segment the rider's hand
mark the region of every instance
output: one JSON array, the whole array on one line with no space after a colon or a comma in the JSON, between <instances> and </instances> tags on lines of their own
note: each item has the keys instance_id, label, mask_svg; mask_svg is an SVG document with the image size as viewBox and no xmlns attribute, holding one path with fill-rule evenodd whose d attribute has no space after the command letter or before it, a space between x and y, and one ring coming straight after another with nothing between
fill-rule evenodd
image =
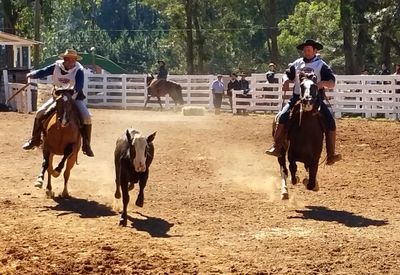
<instances>
[{"instance_id":1,"label":"rider's hand","mask_svg":"<svg viewBox=\"0 0 400 275\"><path fill-rule=\"evenodd\" d=\"M31 73L27 73L26 76L26 78L29 78L33 75Z\"/></svg>"}]
</instances>

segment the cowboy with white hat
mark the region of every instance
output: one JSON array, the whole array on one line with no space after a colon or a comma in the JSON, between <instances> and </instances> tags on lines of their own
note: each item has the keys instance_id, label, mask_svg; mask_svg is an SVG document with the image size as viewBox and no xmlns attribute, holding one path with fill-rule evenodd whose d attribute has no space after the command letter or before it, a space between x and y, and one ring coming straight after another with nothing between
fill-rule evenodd
<instances>
[{"instance_id":1,"label":"cowboy with white hat","mask_svg":"<svg viewBox=\"0 0 400 275\"><path fill-rule=\"evenodd\" d=\"M293 94L292 97L277 115L278 125L274 137L274 143L271 148L266 151L266 154L275 156L279 156L286 134L286 125L289 120L290 111L298 100L300 96L300 85L298 73L304 68L308 68L312 69L317 77L317 84L320 96L320 111L325 119L326 121L326 137L327 165L331 165L341 160L341 155L335 153L336 133L336 124L333 115L323 101L325 96L324 91L325 88L330 89L334 88L335 84L335 77L330 67L317 55L317 51L323 49L323 45L320 43L312 39L307 39L307 40L295 47L303 53L303 57L295 60L287 70L283 77L284 78L283 89L286 92L289 88L289 82L294 82Z\"/></svg>"},{"instance_id":2,"label":"cowboy with white hat","mask_svg":"<svg viewBox=\"0 0 400 275\"><path fill-rule=\"evenodd\" d=\"M59 55L60 60L44 68L36 70L27 74L27 77L33 78L33 79L46 77L52 74L55 89L70 89L74 90L73 97L80 114L83 122L83 126L81 130L83 141L82 149L83 153L90 157L95 156L90 145L92 124L91 123L91 115L84 102L85 96L83 92L84 80L84 75L83 66L77 61L83 59L74 49L67 49L65 52ZM49 113L52 113L48 111L56 104L54 98L51 98L37 110L31 139L23 145L23 149L28 150L32 149L40 145L41 141L41 134L43 126L43 122Z\"/></svg>"}]
</instances>

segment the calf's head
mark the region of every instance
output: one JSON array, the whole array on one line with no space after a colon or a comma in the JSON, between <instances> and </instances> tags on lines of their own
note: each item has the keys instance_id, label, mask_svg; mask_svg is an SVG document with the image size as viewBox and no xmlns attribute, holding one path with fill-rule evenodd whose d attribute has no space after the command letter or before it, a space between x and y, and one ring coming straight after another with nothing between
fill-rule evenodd
<instances>
[{"instance_id":1,"label":"calf's head","mask_svg":"<svg viewBox=\"0 0 400 275\"><path fill-rule=\"evenodd\" d=\"M147 137L146 137L139 133L135 133L132 137L131 134L128 129L126 132L127 139L129 144L131 160L132 160L132 164L136 172L145 172L147 168L146 165L146 161L149 156L149 146L155 138L156 132L155 132Z\"/></svg>"}]
</instances>

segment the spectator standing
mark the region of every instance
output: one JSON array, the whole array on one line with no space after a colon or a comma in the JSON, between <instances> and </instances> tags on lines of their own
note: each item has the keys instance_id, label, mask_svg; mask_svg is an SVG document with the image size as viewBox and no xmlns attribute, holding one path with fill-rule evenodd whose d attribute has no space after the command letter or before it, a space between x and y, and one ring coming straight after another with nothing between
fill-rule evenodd
<instances>
[{"instance_id":1,"label":"spectator standing","mask_svg":"<svg viewBox=\"0 0 400 275\"><path fill-rule=\"evenodd\" d=\"M215 114L218 115L220 114L220 110L222 102L222 98L224 93L225 87L224 89L224 84L222 80L222 76L223 75L219 74L217 75L217 79L213 81L212 86L213 102Z\"/></svg>"}]
</instances>

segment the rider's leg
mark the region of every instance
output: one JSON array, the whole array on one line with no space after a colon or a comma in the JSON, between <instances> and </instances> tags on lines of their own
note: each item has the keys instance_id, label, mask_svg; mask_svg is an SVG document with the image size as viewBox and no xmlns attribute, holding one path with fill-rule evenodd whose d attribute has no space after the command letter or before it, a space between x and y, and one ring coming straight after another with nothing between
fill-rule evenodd
<instances>
[{"instance_id":1,"label":"rider's leg","mask_svg":"<svg viewBox=\"0 0 400 275\"><path fill-rule=\"evenodd\" d=\"M281 149L285 141L287 129L286 128L287 123L289 120L290 112L293 107L300 97L294 93L291 98L288 102L277 115L276 118L276 122L278 123L274 133L274 142L272 146L268 149L266 150L266 154L279 157L281 152Z\"/></svg>"},{"instance_id":2,"label":"rider's leg","mask_svg":"<svg viewBox=\"0 0 400 275\"><path fill-rule=\"evenodd\" d=\"M327 162L325 163L328 165L332 165L336 162L341 160L342 158L343 157L339 154L335 154L336 136L336 124L332 114L324 102L321 102L320 107L320 111L323 115L325 118L326 122L326 126L327 128L325 133L326 141Z\"/></svg>"},{"instance_id":3,"label":"rider's leg","mask_svg":"<svg viewBox=\"0 0 400 275\"><path fill-rule=\"evenodd\" d=\"M83 100L76 100L75 102L80 114L81 118L83 122L83 126L81 129L82 141L83 139L82 146L82 150L84 154L90 157L93 157L94 155L90 145L91 139L91 132L92 128L91 119L91 115L86 106Z\"/></svg>"},{"instance_id":4,"label":"rider's leg","mask_svg":"<svg viewBox=\"0 0 400 275\"><path fill-rule=\"evenodd\" d=\"M278 114L276 117L277 125L273 136L274 142L273 144L265 153L269 155L279 157L286 138L286 126L289 119L290 110L289 105L288 103Z\"/></svg>"},{"instance_id":5,"label":"rider's leg","mask_svg":"<svg viewBox=\"0 0 400 275\"><path fill-rule=\"evenodd\" d=\"M37 111L35 117L34 124L32 132L32 136L30 140L26 142L23 146L23 149L28 150L32 149L35 147L39 146L41 141L41 135L43 128L43 120L49 116L45 115L49 113L47 112L51 105L53 105L55 101L54 100L52 96L48 101L43 104Z\"/></svg>"}]
</instances>

